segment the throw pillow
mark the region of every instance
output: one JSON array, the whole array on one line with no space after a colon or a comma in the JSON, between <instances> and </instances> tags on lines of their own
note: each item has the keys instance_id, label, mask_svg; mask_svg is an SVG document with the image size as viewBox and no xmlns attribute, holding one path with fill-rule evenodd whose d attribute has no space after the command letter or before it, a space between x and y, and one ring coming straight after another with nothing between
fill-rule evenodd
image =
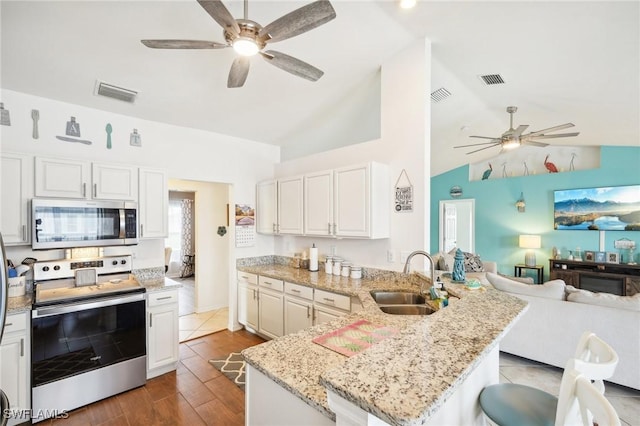
<instances>
[{"instance_id":1,"label":"throw pillow","mask_svg":"<svg viewBox=\"0 0 640 426\"><path fill-rule=\"evenodd\" d=\"M498 290L516 294L520 294L558 300L564 300L565 288L565 282L562 280L552 280L540 285L532 284L527 284L510 279L493 273L487 272L486 275L487 280Z\"/></svg>"},{"instance_id":2,"label":"throw pillow","mask_svg":"<svg viewBox=\"0 0 640 426\"><path fill-rule=\"evenodd\" d=\"M499 272L498 271L498 275L502 276L502 277L523 283L528 284L534 284L534 279L531 277L517 277L503 274Z\"/></svg>"},{"instance_id":3,"label":"throw pillow","mask_svg":"<svg viewBox=\"0 0 640 426\"><path fill-rule=\"evenodd\" d=\"M640 293L636 294L633 296L621 296L608 293L595 293L587 290L575 289L576 291L569 293L566 299L571 302L582 303L609 307L617 309L623 309L640 312Z\"/></svg>"},{"instance_id":4,"label":"throw pillow","mask_svg":"<svg viewBox=\"0 0 640 426\"><path fill-rule=\"evenodd\" d=\"M473 253L463 252L464 256L464 264L465 272L483 272L484 270L482 262L479 255L471 254Z\"/></svg>"}]
</instances>

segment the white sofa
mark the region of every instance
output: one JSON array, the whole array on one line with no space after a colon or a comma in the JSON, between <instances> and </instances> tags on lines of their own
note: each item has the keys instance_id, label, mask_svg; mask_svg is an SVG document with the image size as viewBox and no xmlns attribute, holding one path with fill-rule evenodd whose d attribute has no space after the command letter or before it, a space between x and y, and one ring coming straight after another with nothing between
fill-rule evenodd
<instances>
[{"instance_id":1,"label":"white sofa","mask_svg":"<svg viewBox=\"0 0 640 426\"><path fill-rule=\"evenodd\" d=\"M566 286L562 280L556 280L540 285L526 285L489 272L486 276L488 281L499 290L506 291L529 302L529 307L521 319L517 321L501 343L500 350L518 356L563 368L570 357L574 356L574 352L580 336L585 331L592 331L615 349L619 357L619 363L615 373L608 381L640 390L640 294L624 298L607 294L600 294L574 289L570 286Z\"/></svg>"}]
</instances>

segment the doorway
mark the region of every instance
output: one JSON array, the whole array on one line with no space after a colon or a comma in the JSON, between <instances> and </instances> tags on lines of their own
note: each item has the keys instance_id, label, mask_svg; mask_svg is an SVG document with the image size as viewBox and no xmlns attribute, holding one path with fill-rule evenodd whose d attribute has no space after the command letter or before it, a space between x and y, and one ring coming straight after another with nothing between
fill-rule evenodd
<instances>
[{"instance_id":1,"label":"doorway","mask_svg":"<svg viewBox=\"0 0 640 426\"><path fill-rule=\"evenodd\" d=\"M466 252L475 253L475 199L462 199L460 200L447 200L440 201L439 210L439 251L446 253L457 247Z\"/></svg>"},{"instance_id":2,"label":"doorway","mask_svg":"<svg viewBox=\"0 0 640 426\"><path fill-rule=\"evenodd\" d=\"M165 250L169 251L167 255L166 276L178 280L183 284L179 291L179 316L190 315L195 312L195 198L195 192L169 190L168 231L169 235L165 242Z\"/></svg>"}]
</instances>

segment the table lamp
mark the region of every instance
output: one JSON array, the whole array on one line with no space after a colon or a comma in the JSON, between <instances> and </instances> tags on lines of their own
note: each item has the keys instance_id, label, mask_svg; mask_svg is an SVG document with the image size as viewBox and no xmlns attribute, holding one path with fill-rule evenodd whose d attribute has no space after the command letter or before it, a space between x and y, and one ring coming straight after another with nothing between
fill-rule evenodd
<instances>
[{"instance_id":1,"label":"table lamp","mask_svg":"<svg viewBox=\"0 0 640 426\"><path fill-rule=\"evenodd\" d=\"M525 265L531 267L536 266L536 261L535 254L533 249L537 249L541 248L541 237L538 235L519 235L519 247L522 248L528 249L525 255Z\"/></svg>"}]
</instances>

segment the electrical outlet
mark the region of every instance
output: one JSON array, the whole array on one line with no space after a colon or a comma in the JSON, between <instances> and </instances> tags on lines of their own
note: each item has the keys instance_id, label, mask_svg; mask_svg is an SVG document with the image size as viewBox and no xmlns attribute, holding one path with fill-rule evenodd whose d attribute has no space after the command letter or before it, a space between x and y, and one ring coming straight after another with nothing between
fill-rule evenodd
<instances>
[{"instance_id":1,"label":"electrical outlet","mask_svg":"<svg viewBox=\"0 0 640 426\"><path fill-rule=\"evenodd\" d=\"M406 261L411 252L409 251L404 250L400 251L400 262L402 263L406 263Z\"/></svg>"},{"instance_id":2,"label":"electrical outlet","mask_svg":"<svg viewBox=\"0 0 640 426\"><path fill-rule=\"evenodd\" d=\"M393 263L396 262L396 254L394 250L388 250L387 253L387 260L389 263Z\"/></svg>"}]
</instances>

